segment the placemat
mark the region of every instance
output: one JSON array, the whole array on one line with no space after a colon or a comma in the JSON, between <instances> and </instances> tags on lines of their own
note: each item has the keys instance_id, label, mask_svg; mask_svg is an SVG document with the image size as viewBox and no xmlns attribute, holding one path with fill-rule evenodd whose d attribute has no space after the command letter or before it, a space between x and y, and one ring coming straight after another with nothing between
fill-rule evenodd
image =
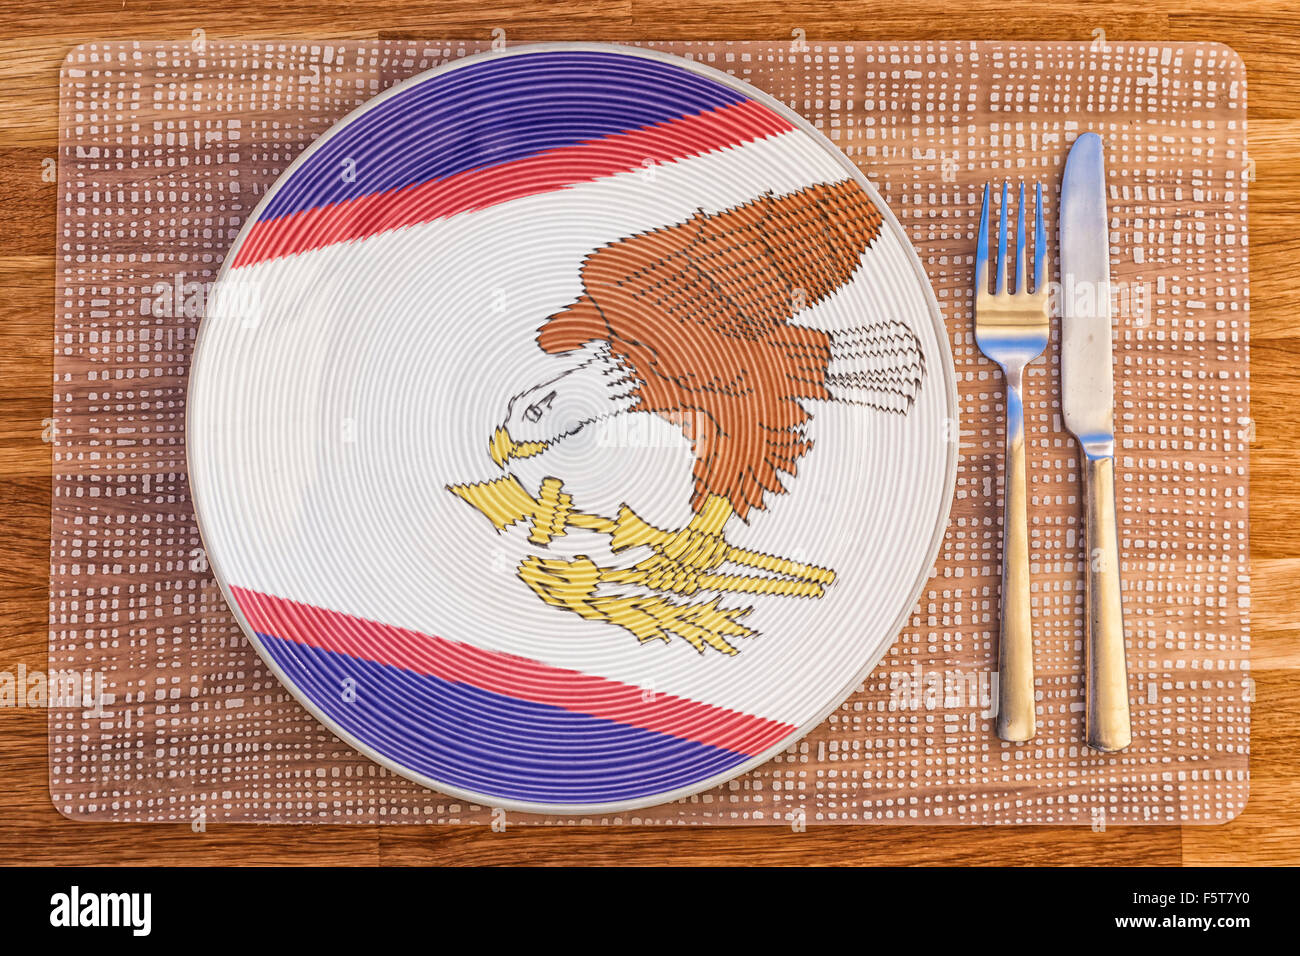
<instances>
[{"instance_id":1,"label":"placemat","mask_svg":"<svg viewBox=\"0 0 1300 956\"><path fill-rule=\"evenodd\" d=\"M758 770L705 794L652 809L594 820L511 815L511 821L658 824L985 823L1212 823L1230 820L1247 802L1249 733L1248 374L1245 69L1233 51L1216 44L817 43L798 36L789 41L645 43L732 72L801 111L862 167L898 215L926 267L948 326L959 386L961 464L951 521L938 562L909 625L863 687L812 734ZM49 695L50 792L58 810L73 819L190 822L504 822L503 811L456 802L381 769L330 735L278 684L237 628L208 569L187 491L184 418L187 366L208 290L241 223L279 173L334 121L395 82L496 41L208 42L199 31L191 44L103 43L75 48L62 69L54 393ZM1029 369L1026 404L1040 733L1026 746L999 742L992 727L1000 565L1002 378L972 342L971 281L980 192L985 181L1005 177L1044 182L1053 233L1060 168L1078 131L1097 130L1108 144L1112 259L1119 318L1116 346L1119 511L1135 741L1122 755L1094 755L1082 745L1082 553L1075 444L1060 422L1055 326L1047 355Z\"/></svg>"}]
</instances>

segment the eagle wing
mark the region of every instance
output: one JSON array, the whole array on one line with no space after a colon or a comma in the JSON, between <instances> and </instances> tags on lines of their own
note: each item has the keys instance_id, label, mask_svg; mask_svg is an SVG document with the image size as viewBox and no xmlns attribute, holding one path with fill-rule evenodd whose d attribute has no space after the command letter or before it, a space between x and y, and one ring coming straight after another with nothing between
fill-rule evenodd
<instances>
[{"instance_id":1,"label":"eagle wing","mask_svg":"<svg viewBox=\"0 0 1300 956\"><path fill-rule=\"evenodd\" d=\"M711 493L726 497L743 518L751 507L763 509L764 494L784 492L778 472L795 473L797 460L812 447L800 429L809 417L798 398L830 399L825 383L831 347L826 332L790 324L790 318L848 283L881 228L882 217L856 182L815 185L782 197L767 195L715 215L699 213L685 222L621 239L588 254L581 271L585 294L542 324L537 341L546 352L566 352L594 340L608 341L612 356L635 376L636 409L655 412L681 427L695 447L693 506L698 510Z\"/></svg>"}]
</instances>

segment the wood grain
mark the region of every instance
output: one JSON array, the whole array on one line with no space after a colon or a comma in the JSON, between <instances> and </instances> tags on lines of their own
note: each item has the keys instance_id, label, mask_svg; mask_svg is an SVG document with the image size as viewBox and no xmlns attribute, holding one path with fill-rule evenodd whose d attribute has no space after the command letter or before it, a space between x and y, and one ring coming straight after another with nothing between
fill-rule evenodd
<instances>
[{"instance_id":1,"label":"wood grain","mask_svg":"<svg viewBox=\"0 0 1300 956\"><path fill-rule=\"evenodd\" d=\"M1250 152L1257 165L1250 212L1254 420L1251 499L1255 702L1250 806L1233 823L1218 827L1089 830L1071 829L814 828L798 834L772 828L684 830L509 830L433 827L219 827L74 824L58 815L48 800L45 712L0 708L0 858L10 862L219 864L224 863L852 863L1300 863L1297 748L1300 744L1300 591L1293 476L1300 458L1293 382L1300 351L1300 245L1294 225L1300 206L1300 20L1289 1L1250 4L1150 2L1080 3L1044 22L1039 7L1021 1L969 3L954 17L948 4L919 0L904 14L884 3L777 4L758 1L690 5L672 0L491 6L458 0L429 8L375 3L230 3L218 14L173 0L161 0L139 12L129 0L81 0L44 7L0 1L0 147L5 193L0 208L0 541L0 670L45 667L51 458L41 430L50 410L55 188L42 176L44 160L56 155L58 70L64 54L77 43L114 38L185 39L196 28L224 37L481 37L502 26L511 39L786 38L798 27L811 38L935 38L1088 39L1100 28L1113 40L1217 40L1242 52L1250 75Z\"/></svg>"}]
</instances>

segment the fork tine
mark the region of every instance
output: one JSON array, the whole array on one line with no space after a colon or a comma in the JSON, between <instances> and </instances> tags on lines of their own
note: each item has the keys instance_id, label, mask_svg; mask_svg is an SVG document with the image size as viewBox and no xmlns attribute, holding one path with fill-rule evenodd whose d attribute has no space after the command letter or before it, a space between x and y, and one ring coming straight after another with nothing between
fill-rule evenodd
<instances>
[{"instance_id":1,"label":"fork tine","mask_svg":"<svg viewBox=\"0 0 1300 956\"><path fill-rule=\"evenodd\" d=\"M975 267L975 287L977 294L988 294L988 239L990 186L986 183L983 199L978 234Z\"/></svg>"},{"instance_id":2,"label":"fork tine","mask_svg":"<svg viewBox=\"0 0 1300 956\"><path fill-rule=\"evenodd\" d=\"M1048 255L1043 212L1042 186L1040 182L1036 188L1036 225L1034 259L1035 264L1034 293L1037 294L1045 289L1047 259Z\"/></svg>"},{"instance_id":3,"label":"fork tine","mask_svg":"<svg viewBox=\"0 0 1300 956\"><path fill-rule=\"evenodd\" d=\"M1027 282L1026 268L1025 205L1025 190L1023 179L1019 186L1019 190L1016 235L1016 270L1015 289L1017 294L1025 293Z\"/></svg>"},{"instance_id":4,"label":"fork tine","mask_svg":"<svg viewBox=\"0 0 1300 956\"><path fill-rule=\"evenodd\" d=\"M1000 225L998 241L998 253L995 277L995 294L1000 295L1005 294L1007 286L1007 240L1008 222L1007 203L1008 185L1004 180L1002 192L1000 215Z\"/></svg>"}]
</instances>

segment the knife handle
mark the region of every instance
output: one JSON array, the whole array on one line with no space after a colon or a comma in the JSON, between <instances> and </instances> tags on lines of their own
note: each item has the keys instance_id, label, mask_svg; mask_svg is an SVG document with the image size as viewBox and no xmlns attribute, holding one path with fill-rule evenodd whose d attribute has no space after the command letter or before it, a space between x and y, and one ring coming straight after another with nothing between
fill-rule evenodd
<instances>
[{"instance_id":1,"label":"knife handle","mask_svg":"<svg viewBox=\"0 0 1300 956\"><path fill-rule=\"evenodd\" d=\"M1087 547L1085 641L1087 694L1086 709L1086 734L1088 746L1102 752L1119 751L1131 743L1131 731L1116 512L1113 456L1090 457L1085 452L1083 462L1084 509Z\"/></svg>"},{"instance_id":2,"label":"knife handle","mask_svg":"<svg viewBox=\"0 0 1300 956\"><path fill-rule=\"evenodd\" d=\"M1006 441L1004 468L1003 573L1001 592L1001 625L999 645L999 703L996 730L999 739L1022 743L1032 738L1036 729L1032 621L1031 617L1023 401L1020 383L1009 376L1007 387Z\"/></svg>"}]
</instances>

